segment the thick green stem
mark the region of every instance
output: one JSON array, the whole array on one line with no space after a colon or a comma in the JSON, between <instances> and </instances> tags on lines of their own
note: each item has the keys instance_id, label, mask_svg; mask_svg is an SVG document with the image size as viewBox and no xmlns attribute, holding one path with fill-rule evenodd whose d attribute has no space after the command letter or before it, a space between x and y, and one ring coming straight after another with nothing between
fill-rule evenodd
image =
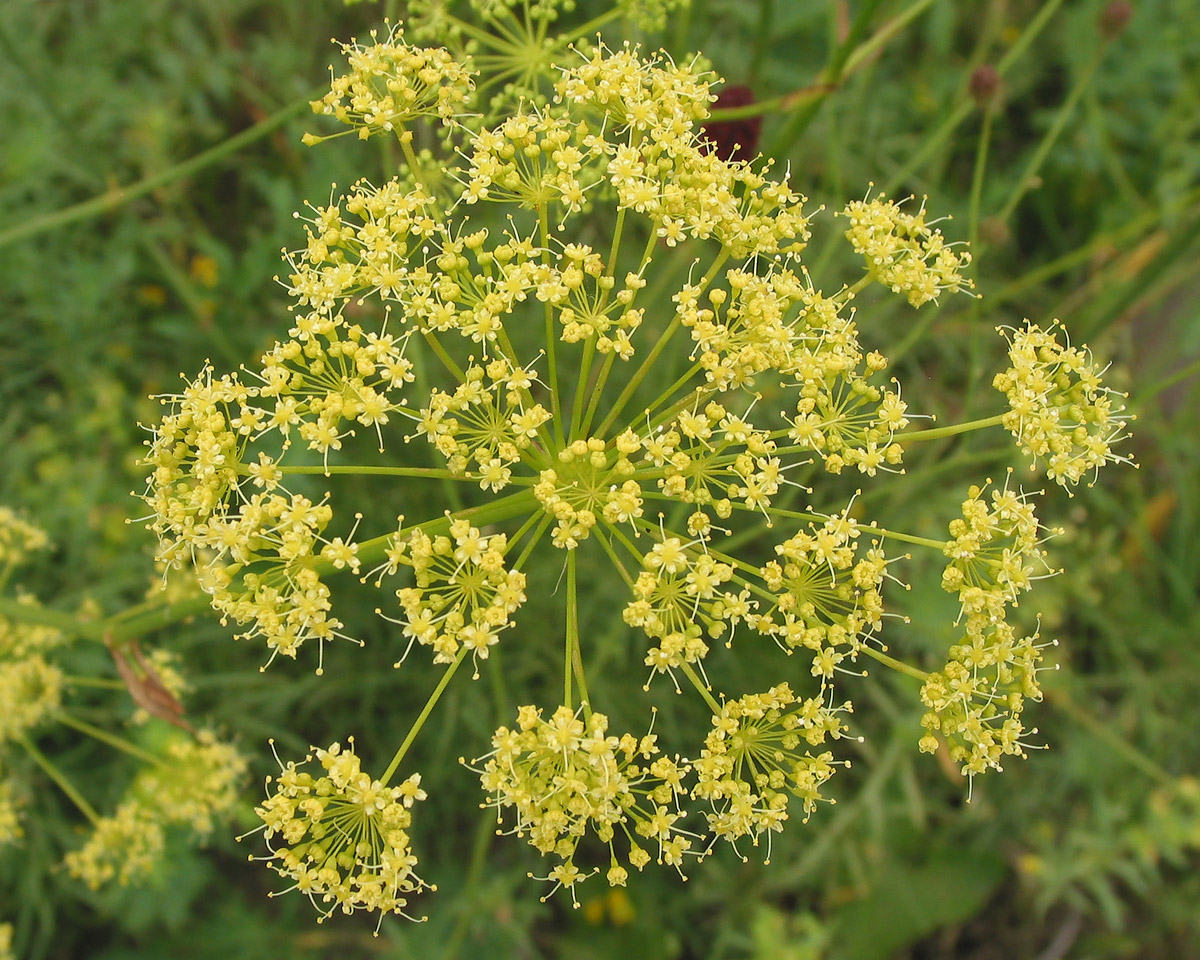
<instances>
[{"instance_id":1,"label":"thick green stem","mask_svg":"<svg viewBox=\"0 0 1200 960\"><path fill-rule=\"evenodd\" d=\"M334 475L418 477L473 482L478 483L478 478L454 473L448 469L434 468L364 465L278 465L279 471L284 475L313 475L330 476ZM238 469L239 474L249 475L249 467L243 463Z\"/></svg>"},{"instance_id":2,"label":"thick green stem","mask_svg":"<svg viewBox=\"0 0 1200 960\"><path fill-rule=\"evenodd\" d=\"M422 337L449 372L461 382L465 382L466 377L463 371L448 354L437 338L434 332L429 330L422 330Z\"/></svg>"},{"instance_id":3,"label":"thick green stem","mask_svg":"<svg viewBox=\"0 0 1200 960\"><path fill-rule=\"evenodd\" d=\"M404 757L450 682L454 674L465 658L470 649L462 645L440 680L386 769L380 779L381 783L386 786L390 781Z\"/></svg>"},{"instance_id":4,"label":"thick green stem","mask_svg":"<svg viewBox=\"0 0 1200 960\"><path fill-rule=\"evenodd\" d=\"M858 649L880 663L907 676L911 677L922 682L928 680L929 674L869 646L864 644Z\"/></svg>"},{"instance_id":5,"label":"thick green stem","mask_svg":"<svg viewBox=\"0 0 1200 960\"><path fill-rule=\"evenodd\" d=\"M568 550L567 555L567 602L566 647L564 670L564 704L572 708L572 677L578 685L581 700L586 718L590 719L592 710L587 688L580 646L577 575L576 550Z\"/></svg>"},{"instance_id":6,"label":"thick green stem","mask_svg":"<svg viewBox=\"0 0 1200 960\"><path fill-rule=\"evenodd\" d=\"M714 715L719 715L722 709L692 665L686 661L681 664L682 670L697 691L705 701Z\"/></svg>"},{"instance_id":7,"label":"thick green stem","mask_svg":"<svg viewBox=\"0 0 1200 960\"><path fill-rule=\"evenodd\" d=\"M917 431L897 433L893 440L903 445L916 441L933 440L1000 425L1003 421L1003 415L997 415L987 418Z\"/></svg>"},{"instance_id":8,"label":"thick green stem","mask_svg":"<svg viewBox=\"0 0 1200 960\"><path fill-rule=\"evenodd\" d=\"M195 615L209 606L207 596L150 607L141 604L106 619L94 620L82 620L72 614L44 607L23 604L7 598L0 598L0 616L16 621L55 628L72 636L97 642L105 642L106 638L119 641ZM132 616L130 610L140 611Z\"/></svg>"}]
</instances>

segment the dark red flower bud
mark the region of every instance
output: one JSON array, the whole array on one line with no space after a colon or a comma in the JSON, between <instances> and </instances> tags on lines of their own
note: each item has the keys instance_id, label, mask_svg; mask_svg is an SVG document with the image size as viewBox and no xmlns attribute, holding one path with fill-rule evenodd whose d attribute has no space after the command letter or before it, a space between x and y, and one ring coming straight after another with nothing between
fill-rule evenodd
<instances>
[{"instance_id":1,"label":"dark red flower bud","mask_svg":"<svg viewBox=\"0 0 1200 960\"><path fill-rule=\"evenodd\" d=\"M980 107L986 107L991 104L999 91L1002 83L1000 75L994 66L987 63L973 70L969 82L969 93Z\"/></svg>"},{"instance_id":2,"label":"dark red flower bud","mask_svg":"<svg viewBox=\"0 0 1200 960\"><path fill-rule=\"evenodd\" d=\"M1106 38L1113 39L1123 32L1133 14L1133 4L1127 0L1112 0L1104 9L1099 18L1099 29Z\"/></svg>"},{"instance_id":3,"label":"dark red flower bud","mask_svg":"<svg viewBox=\"0 0 1200 960\"><path fill-rule=\"evenodd\" d=\"M708 141L707 148L724 160L749 160L755 157L761 129L761 117L756 116L737 120L711 122L703 127L703 132ZM714 106L718 109L747 106L757 101L750 86L737 85L726 87L720 91Z\"/></svg>"}]
</instances>

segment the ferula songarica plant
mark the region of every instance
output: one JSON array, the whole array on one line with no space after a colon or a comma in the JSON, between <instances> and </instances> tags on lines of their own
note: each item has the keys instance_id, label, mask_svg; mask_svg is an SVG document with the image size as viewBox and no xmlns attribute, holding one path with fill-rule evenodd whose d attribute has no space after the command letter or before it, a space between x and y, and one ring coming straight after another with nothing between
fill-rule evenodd
<instances>
[{"instance_id":1,"label":"ferula songarica plant","mask_svg":"<svg viewBox=\"0 0 1200 960\"><path fill-rule=\"evenodd\" d=\"M1006 331L1012 366L995 378L1009 411L969 423L916 430L877 333L853 311L856 294L877 282L917 307L968 288L970 255L916 205L871 195L846 205L839 223L865 268L833 291L818 290L803 263L812 224L803 199L769 163L720 160L702 135L715 77L634 46L590 45L556 66L553 97L481 128L463 122L474 109L471 64L408 43L398 25L383 39L345 46L351 67L313 107L365 137L395 137L405 163L391 181L362 182L303 215L308 242L286 255L292 326L255 367L223 374L206 367L167 406L149 444L151 522L166 564L194 566L215 610L266 646L266 660L311 653L320 672L324 644L344 635L333 588L347 572L376 587L405 670L434 670L433 692L386 769L368 774L353 745L315 750L323 771L284 761L259 809L273 867L321 911L368 909L410 915L420 880L409 833L415 802L437 786L402 768L409 748L466 659L477 678L494 647L515 634L562 652L561 687L526 705L486 743L462 748L501 824L546 855L551 893L599 873L618 886L653 861L681 872L722 842L764 845L791 821L815 814L853 725L840 680L869 658L921 680L926 750L944 749L968 777L995 769L1030 746L1022 708L1038 697L1045 641L1011 626L1005 616L1037 578L1052 573L1033 499L1010 477L971 485L947 542L905 534L865 518L836 475L882 485L902 469L906 445L967 430L1006 427L1057 483L1075 484L1112 459L1127 419L1085 347L1070 347L1059 324ZM651 730L612 731L605 706L588 698L590 639L580 633L581 550L602 559L628 599L619 615L644 648L644 670L627 682L700 697L712 722L669 750ZM959 638L934 674L888 655L879 637L891 589L903 588L894 565L911 544L944 560L943 587L960 598ZM467 507L393 521L328 494L316 500L289 489L290 476L357 474L461 484ZM523 628L528 570L541 563L562 571L560 630ZM755 690L721 690L719 660L764 642L780 648L779 672ZM456 149L434 165L414 150L415 125L430 121ZM355 432L378 440L378 463L342 462ZM359 526L387 532L356 541Z\"/></svg>"}]
</instances>

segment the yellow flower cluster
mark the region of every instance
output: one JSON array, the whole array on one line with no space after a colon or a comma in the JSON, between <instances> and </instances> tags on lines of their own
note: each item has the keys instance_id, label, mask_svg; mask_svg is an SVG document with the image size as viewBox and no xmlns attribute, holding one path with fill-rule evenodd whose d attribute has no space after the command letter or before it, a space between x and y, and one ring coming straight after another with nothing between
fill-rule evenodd
<instances>
[{"instance_id":1,"label":"yellow flower cluster","mask_svg":"<svg viewBox=\"0 0 1200 960\"><path fill-rule=\"evenodd\" d=\"M67 642L68 636L58 629L30 622L24 622L0 615L0 662L11 662L42 654ZM16 597L16 603L35 611L40 605L33 595L21 592Z\"/></svg>"},{"instance_id":2,"label":"yellow flower cluster","mask_svg":"<svg viewBox=\"0 0 1200 960\"><path fill-rule=\"evenodd\" d=\"M331 450L341 450L341 439L355 431L342 425L356 423L374 429L383 449L382 429L389 421L389 415L399 407L389 394L414 379L411 363L404 357L405 336L396 338L386 333L366 333L358 324L346 324L342 317L313 314L300 319L291 332L293 339L279 343L262 356L261 385L254 392L263 406L242 408L237 423L239 430L255 438L270 430L279 431L288 447L293 426L308 449L320 452L326 459Z\"/></svg>"},{"instance_id":3,"label":"yellow flower cluster","mask_svg":"<svg viewBox=\"0 0 1200 960\"><path fill-rule=\"evenodd\" d=\"M809 532L800 532L774 548L780 559L766 563L761 574L771 598L765 610L747 614L746 621L757 632L772 637L788 653L801 647L812 651L812 676L821 678L822 689L829 685L842 660L856 658L864 644L879 627L884 610L881 590L888 563L876 540L860 555L860 528L847 512L829 517L820 525L809 523Z\"/></svg>"},{"instance_id":4,"label":"yellow flower cluster","mask_svg":"<svg viewBox=\"0 0 1200 960\"><path fill-rule=\"evenodd\" d=\"M238 799L238 788L246 772L247 762L234 748L217 740L211 732L203 731L193 739L180 736L170 742L160 763L142 770L113 814L99 819L84 846L67 854L64 864L68 872L94 889L113 880L122 885L135 884L153 871L164 851L167 827L177 826L202 836L212 831L215 820L228 814Z\"/></svg>"},{"instance_id":5,"label":"yellow flower cluster","mask_svg":"<svg viewBox=\"0 0 1200 960\"><path fill-rule=\"evenodd\" d=\"M39 654L30 654L17 659L9 659L0 652L0 745L23 736L28 731L50 718L59 707L64 683L64 676L62 670Z\"/></svg>"},{"instance_id":6,"label":"yellow flower cluster","mask_svg":"<svg viewBox=\"0 0 1200 960\"><path fill-rule=\"evenodd\" d=\"M983 498L984 488L972 485L962 506L962 517L952 521L948 529L953 539L945 543L944 552L950 560L943 573L942 585L948 592L957 593L968 634L978 634L1004 618L1007 606L1016 605L1019 594L1031 589L1033 580L1053 573L1041 544L1058 531L1047 531L1038 521L1026 494L1009 490L1007 479L1004 487L991 490L991 505Z\"/></svg>"},{"instance_id":7,"label":"yellow flower cluster","mask_svg":"<svg viewBox=\"0 0 1200 960\"><path fill-rule=\"evenodd\" d=\"M289 761L274 780L275 789L257 809L270 850L269 866L322 909L322 919L338 909L348 914L360 909L403 915L413 894L430 887L416 873L409 835L412 804L427 797L416 774L397 786L388 786L365 773L351 743L344 749L336 742L327 749L313 749L324 772L316 777ZM314 759L310 754L301 765Z\"/></svg>"},{"instance_id":8,"label":"yellow flower cluster","mask_svg":"<svg viewBox=\"0 0 1200 960\"><path fill-rule=\"evenodd\" d=\"M633 599L624 610L624 622L641 628L649 638L659 641L646 657L645 664L658 673L670 672L684 663L695 663L703 659L709 650L703 636L719 637L728 625L735 624L747 614L749 592L733 593L719 588L733 578L733 566L674 537L664 537L643 556L643 569L633 586Z\"/></svg>"},{"instance_id":9,"label":"yellow flower cluster","mask_svg":"<svg viewBox=\"0 0 1200 960\"><path fill-rule=\"evenodd\" d=\"M12 952L13 947L12 942L13 929L11 924L7 923L0 923L0 960L15 960L15 956Z\"/></svg>"},{"instance_id":10,"label":"yellow flower cluster","mask_svg":"<svg viewBox=\"0 0 1200 960\"><path fill-rule=\"evenodd\" d=\"M808 238L808 219L800 209L804 199L789 189L786 183L770 181L749 162L722 160L704 148L694 125L708 116L710 77L644 57L629 45L615 52L599 46L585 64L567 71L556 87L557 101L586 120L612 126L613 137L587 136L584 145L604 158L604 179L616 190L618 210L632 210L650 219L657 237L671 248L688 238L716 240L734 258L776 254L784 249L797 254Z\"/></svg>"},{"instance_id":11,"label":"yellow flower cluster","mask_svg":"<svg viewBox=\"0 0 1200 960\"><path fill-rule=\"evenodd\" d=\"M522 451L530 447L551 415L541 404L532 401L529 391L533 376L531 371L500 358L484 366L472 365L464 371L462 381L452 394L435 388L431 391L429 404L420 411L417 432L424 435L446 459L449 469L457 474L478 478L481 489L497 492L507 486L512 476L511 467L522 459Z\"/></svg>"},{"instance_id":12,"label":"yellow flower cluster","mask_svg":"<svg viewBox=\"0 0 1200 960\"><path fill-rule=\"evenodd\" d=\"M307 242L286 255L294 325L243 382L206 371L175 398L150 444L150 502L164 562L193 562L217 609L288 657L307 639L338 636L325 577L340 568L378 580L411 569L411 583L397 589L399 631L446 669L381 782L364 773L353 749L316 750L324 774L286 765L260 810L274 868L328 913L335 909L402 913L420 888L407 830L420 779L386 784L468 652L478 668L526 600L525 564L549 546L559 548L567 606L562 700L548 719L532 704L496 733L479 775L499 814L515 810L514 831L557 860L547 879L570 892L589 872L574 862L584 836L609 846L608 882L619 886L653 856L678 868L696 838L683 828L682 796L709 800L709 830L731 841L778 831L794 795L810 815L837 763L824 745L846 732L834 699L837 675L863 655L921 677L924 673L879 651L887 536L937 549L940 543L794 503L825 473L899 471L905 440L960 428L910 432L908 406L849 306L872 280L906 295L914 306L972 285L961 273L969 263L924 216L878 197L849 205L847 237L866 260L866 274L829 297L816 288L801 259L811 226L800 196L761 162L725 161L709 149L700 127L714 98L703 64L590 43L552 73L543 67L561 38L531 34L525 66L503 75L527 90L556 75L552 97L528 99L496 118L456 123L470 88L469 71L444 52L409 47L395 29L383 43L347 46L351 69L316 106L369 135L397 134L407 170L379 186L363 180L303 216ZM1046 567L1030 505L1008 489L973 493L952 531L944 583L962 602L965 635L923 690L929 743L942 736L967 770L984 770L1020 748L1022 702L1037 695L1037 638L1015 639L1003 613ZM690 764L661 755L654 737L613 736L587 696L585 661L593 652L579 620L580 552L605 555L629 589L623 620L647 636L646 667L693 685L715 715L691 789L682 785ZM284 482L319 454L326 472L424 478L464 485L463 506L355 543L356 527L334 538L335 503L292 494ZM741 629L811 658L811 699L780 685L721 705L704 667L711 641ZM1023 408L1053 407L1078 443L1103 392L1079 355L1042 344L1001 389L1026 390ZM347 437L361 427L384 443L425 437L416 459L359 465ZM457 158L415 154L407 123L420 115L441 122ZM515 22L511 0L474 0L499 31ZM774 524L787 524L769 560L743 548ZM414 5L417 17L455 26L447 7L431 1ZM521 9L547 21L566 5L547 0ZM1020 422L1022 443L1049 432ZM643 5L655 17L672 3Z\"/></svg>"},{"instance_id":13,"label":"yellow flower cluster","mask_svg":"<svg viewBox=\"0 0 1200 960\"><path fill-rule=\"evenodd\" d=\"M846 233L856 251L864 257L872 275L896 293L903 293L914 308L935 299L941 292L969 289L974 285L960 272L971 263L971 255L965 251L956 251L946 243L942 233L925 221L924 201L916 214L905 213L900 204L881 196L876 199L850 202L840 214L848 219L850 225Z\"/></svg>"},{"instance_id":14,"label":"yellow flower cluster","mask_svg":"<svg viewBox=\"0 0 1200 960\"><path fill-rule=\"evenodd\" d=\"M410 262L436 230L434 199L420 185L406 190L395 178L377 188L365 180L357 182L338 204L310 208L311 217L304 218L307 241L305 248L285 254L292 271L284 285L300 308L310 308L311 314L302 314L289 335L306 340L325 324L338 319L347 300L376 292L384 300L395 299L410 271Z\"/></svg>"},{"instance_id":15,"label":"yellow flower cluster","mask_svg":"<svg viewBox=\"0 0 1200 960\"><path fill-rule=\"evenodd\" d=\"M951 759L962 764L962 773L970 777L990 769L1001 770L1003 756L1024 756L1028 745L1020 740L1025 733L1036 734L1037 728L1027 731L1020 719L1026 700L1041 701L1041 691L1036 677L1042 657L1038 634L1022 638L1003 619L965 636L960 643L950 648L948 661L942 669L929 675L921 689L921 699L928 708L921 721L926 733L919 743L923 752L935 752L940 734L947 741Z\"/></svg>"},{"instance_id":16,"label":"yellow flower cluster","mask_svg":"<svg viewBox=\"0 0 1200 960\"><path fill-rule=\"evenodd\" d=\"M848 465L873 478L880 469L887 471L902 461L903 447L892 438L908 424L907 405L897 393L869 382L871 377L886 368L887 360L875 351L863 356L854 322L834 316L811 347L804 347L793 356L795 375L802 386L788 435L801 448L819 454L827 471L838 474ZM827 301L819 300L808 309L828 313Z\"/></svg>"},{"instance_id":17,"label":"yellow flower cluster","mask_svg":"<svg viewBox=\"0 0 1200 960\"><path fill-rule=\"evenodd\" d=\"M822 698L799 699L787 683L725 703L713 721L713 730L708 734L700 758L692 762L698 779L691 796L709 801L712 809L705 814L716 841L722 838L736 847L736 840L749 835L756 847L762 835L780 831L788 817L789 796L801 799L806 821L822 798L820 790L838 766L849 762L835 760L831 751L812 752L830 740L838 740L848 728L838 715L850 709L849 703L835 709Z\"/></svg>"},{"instance_id":18,"label":"yellow flower cluster","mask_svg":"<svg viewBox=\"0 0 1200 960\"><path fill-rule=\"evenodd\" d=\"M66 641L66 635L55 629L0 616L0 748L51 718L60 705L65 675L60 667L46 657L49 652ZM30 551L47 548L49 542L44 532L18 517L8 508L0 507L0 564L9 569L24 562ZM16 601L23 607L35 608L39 605L31 594L19 594ZM5 572L0 569L0 580Z\"/></svg>"},{"instance_id":19,"label":"yellow flower cluster","mask_svg":"<svg viewBox=\"0 0 1200 960\"><path fill-rule=\"evenodd\" d=\"M402 622L405 636L433 649L435 663L452 663L461 646L471 651L474 660L486 660L500 633L513 624L509 617L526 601L524 573L504 568L507 539L504 534L484 536L464 519L454 519L450 525L450 536L431 537L418 528L401 541L399 531L393 539L393 563L412 566L416 586L399 589L396 593L406 616Z\"/></svg>"},{"instance_id":20,"label":"yellow flower cluster","mask_svg":"<svg viewBox=\"0 0 1200 960\"><path fill-rule=\"evenodd\" d=\"M49 542L44 531L24 520L10 507L0 505L0 572L23 563L30 553L48 547Z\"/></svg>"},{"instance_id":21,"label":"yellow flower cluster","mask_svg":"<svg viewBox=\"0 0 1200 960\"><path fill-rule=\"evenodd\" d=\"M1025 329L999 328L1009 342L1010 368L996 376L992 385L1007 396L1010 409L1003 417L1004 426L1013 434L1023 451L1042 462L1050 478L1066 488L1091 475L1107 462L1129 462L1128 458L1115 454L1111 446L1126 435L1129 416L1124 414L1123 395L1101 384L1101 373L1086 346L1076 347L1061 344L1056 333L1061 326L1056 319L1046 331L1027 321Z\"/></svg>"},{"instance_id":22,"label":"yellow flower cluster","mask_svg":"<svg viewBox=\"0 0 1200 960\"><path fill-rule=\"evenodd\" d=\"M640 843L656 847L656 860L679 869L692 842L676 823L684 816L679 807L687 765L661 754L654 736L608 735L608 718L597 712L582 720L570 707L560 706L549 719L542 718L540 709L530 705L519 708L516 729L500 726L493 738L493 748L480 775L484 791L491 795L501 821L507 807L514 810L517 822L510 832L526 837L537 850L560 859L546 878L554 883L551 893L566 886L576 904L574 885L601 869L583 873L574 862L579 843L590 832L609 849L608 883L623 887L629 874L622 861L641 871L653 856ZM621 855L613 841L621 834L629 853Z\"/></svg>"},{"instance_id":23,"label":"yellow flower cluster","mask_svg":"<svg viewBox=\"0 0 1200 960\"><path fill-rule=\"evenodd\" d=\"M530 106L527 111L508 118L494 129L481 131L472 138L468 182L462 198L467 204L485 200L508 202L533 210L552 203L561 205L569 212L578 212L583 208L585 190L596 180L593 170L585 171L584 164L591 159L592 150L586 152L573 142L576 138L572 129L560 117Z\"/></svg>"},{"instance_id":24,"label":"yellow flower cluster","mask_svg":"<svg viewBox=\"0 0 1200 960\"><path fill-rule=\"evenodd\" d=\"M702 407L681 410L670 427L662 427L645 438L643 463L661 473L656 485L665 496L696 508L689 520L689 529L695 534L707 534L714 518L724 520L730 517L736 501L747 510L764 510L783 484L780 458L773 456L777 446L767 431L756 428L747 418L732 413L725 405L711 401Z\"/></svg>"},{"instance_id":25,"label":"yellow flower cluster","mask_svg":"<svg viewBox=\"0 0 1200 960\"><path fill-rule=\"evenodd\" d=\"M295 658L300 645L312 637L322 643L336 636L342 622L330 616L330 591L310 562L317 555L340 559L353 570L358 570L352 547L335 540L325 542L320 534L333 516L326 503L314 503L302 495L255 494L230 518L210 520L209 529L227 535L232 563L210 562L202 572L201 586L211 595L212 608L239 624L253 624L241 636L262 637L273 654ZM252 563L262 569L246 570Z\"/></svg>"},{"instance_id":26,"label":"yellow flower cluster","mask_svg":"<svg viewBox=\"0 0 1200 960\"><path fill-rule=\"evenodd\" d=\"M433 117L448 123L467 109L473 88L472 73L443 49L414 47L405 42L399 23L390 28L386 39L379 43L377 31L371 30L371 44L365 45L353 41L340 47L349 60L350 73L332 78L331 91L311 104L314 113L332 116L341 122L358 128L358 136L364 139L381 132L403 134L405 125L421 117ZM315 142L321 138L310 137L305 142Z\"/></svg>"},{"instance_id":27,"label":"yellow flower cluster","mask_svg":"<svg viewBox=\"0 0 1200 960\"><path fill-rule=\"evenodd\" d=\"M942 577L943 588L958 595L966 635L949 650L948 663L926 679L920 696L929 709L921 721L927 733L921 740L922 751L936 750L938 733L947 740L952 758L963 764L963 774L972 775L999 768L1003 755L1024 755L1022 712L1026 699L1042 699L1036 676L1042 656L1037 634L1021 639L1006 621L1007 607L1016 605L1020 594L1032 588L1033 579L1054 574L1041 544L1057 531L1047 531L1037 519L1027 495L1009 489L1007 480L1004 487L991 490L990 505L980 486L972 486L962 506L962 517L950 522L951 539L943 548L949 560Z\"/></svg>"},{"instance_id":28,"label":"yellow flower cluster","mask_svg":"<svg viewBox=\"0 0 1200 960\"><path fill-rule=\"evenodd\" d=\"M640 448L642 441L631 431L627 431L616 439L611 449L600 439L577 440L560 450L557 457L557 467L542 470L532 492L545 512L557 521L551 538L555 546L571 550L588 537L599 520L614 524L626 523L642 514L643 501L641 487L634 481L626 479L635 471L630 456Z\"/></svg>"},{"instance_id":29,"label":"yellow flower cluster","mask_svg":"<svg viewBox=\"0 0 1200 960\"><path fill-rule=\"evenodd\" d=\"M260 452L257 462L244 462L248 438L276 428L285 435L290 421L281 408L299 418L298 410L312 410L308 403L297 403L279 378L261 388L248 388L229 375L215 380L207 369L178 396L163 398L172 410L157 426L144 462L155 468L144 498L155 511L150 525L160 538L158 560L175 567L188 560L196 565L198 581L217 611L240 624L253 623L244 636L262 636L273 655L294 656L305 639L327 640L335 636L342 623L329 615L329 593L313 564L320 557L335 567L358 570L354 544L321 536L334 515L328 504L289 494L280 484L281 473L274 459ZM250 405L252 398L275 391L281 395L269 425L262 410ZM264 489L247 496L244 487Z\"/></svg>"}]
</instances>

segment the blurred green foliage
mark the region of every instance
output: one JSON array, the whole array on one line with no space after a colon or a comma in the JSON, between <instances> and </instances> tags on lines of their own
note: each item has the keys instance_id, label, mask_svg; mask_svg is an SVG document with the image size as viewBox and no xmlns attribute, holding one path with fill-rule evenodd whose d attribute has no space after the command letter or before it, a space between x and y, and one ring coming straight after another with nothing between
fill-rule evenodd
<instances>
[{"instance_id":1,"label":"blurred green foliage","mask_svg":"<svg viewBox=\"0 0 1200 960\"><path fill-rule=\"evenodd\" d=\"M952 418L996 406L988 386L999 351L994 325L1058 316L1113 364L1108 379L1131 392L1140 472L1111 470L1074 502L1055 490L1044 513L1068 521L1053 558L1071 573L1038 586L1043 632L1062 641L1039 724L1050 749L976 784L970 805L958 775L915 753L920 705L904 677L863 688L862 744L832 806L777 841L770 866L715 854L684 886L668 871L614 892L588 890L581 909L537 901L532 850L492 843L492 824L475 817L476 785L447 755L461 732L482 744L498 721L469 688L453 689L417 756L446 801L423 811L417 838L443 892L428 899L429 923L385 922L376 941L369 920L335 918L317 928L303 898L267 899L273 879L227 836L198 852L178 836L162 869L142 888L91 894L56 868L75 833L74 815L46 778L26 770L32 816L20 848L0 851L0 920L15 922L20 957L203 958L227 956L804 958L1199 957L1200 829L1195 692L1200 676L1200 438L1200 278L1200 8L1183 0L1140 0L1126 29L1106 42L1097 25L1105 3L1026 0L795 3L788 0L695 0L659 40L678 58L699 48L731 83L748 83L764 101L825 80L847 35L879 39L803 117L776 111L763 127L798 189L834 209L873 181L896 195L930 194L934 209L955 214L946 234L976 237L978 302L956 297L916 314L900 301L874 300L862 310L902 381L929 378L943 389L926 413ZM154 575L151 538L136 524L140 422L158 417L146 395L168 389L207 358L228 369L270 345L286 324L278 252L300 238L291 212L357 176L390 170L388 149L348 142L303 149L303 113L225 158L96 215L33 231L37 218L156 175L314 94L332 55L327 39L362 34L382 16L380 6L229 0L192 4L10 0L0 21L0 111L6 119L0 162L0 500L37 520L56 545L21 581L52 607L73 611L86 601L108 614L140 600ZM381 622L365 615L353 626L366 648L334 648L322 679L291 662L259 674L260 655L204 615L147 639L179 653L195 685L188 711L232 735L255 760L257 778L269 771L268 736L293 755L336 730L360 730L387 744L426 695L426 679L393 672ZM946 465L1004 461L994 439L951 438L915 451L886 504L913 532L940 538L964 491L937 485ZM94 746L62 735L48 744L97 800L117 796L128 769ZM596 596L581 626L616 665L636 663L610 597ZM499 650L497 701L511 706L549 667L534 656ZM1049 20L1003 74L987 122L969 90L973 70L1002 63L1043 12ZM951 638L897 629L885 638L915 661L932 663ZM914 589L903 612L951 612L948 595ZM387 494L388 502L437 504L444 491L413 483ZM115 675L102 649L77 650L78 672ZM844 252L818 245L815 279ZM988 161L972 197L985 126ZM247 784L245 830L258 789ZM580 18L604 7L580 1Z\"/></svg>"}]
</instances>

